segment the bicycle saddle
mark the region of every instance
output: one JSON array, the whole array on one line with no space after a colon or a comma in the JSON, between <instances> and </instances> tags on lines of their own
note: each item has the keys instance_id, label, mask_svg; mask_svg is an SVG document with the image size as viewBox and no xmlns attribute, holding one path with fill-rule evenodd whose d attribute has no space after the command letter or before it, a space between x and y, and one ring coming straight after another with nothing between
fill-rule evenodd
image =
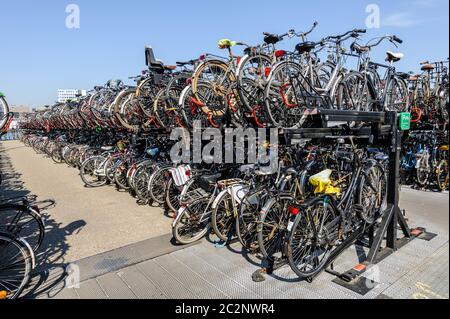
<instances>
[{"instance_id":1,"label":"bicycle saddle","mask_svg":"<svg viewBox=\"0 0 450 319\"><path fill-rule=\"evenodd\" d=\"M395 53L391 51L388 51L386 52L387 56L386 61L389 62L397 62L401 60L404 56L404 54L402 53Z\"/></svg>"},{"instance_id":2,"label":"bicycle saddle","mask_svg":"<svg viewBox=\"0 0 450 319\"><path fill-rule=\"evenodd\" d=\"M277 43L281 40L279 36L278 35L265 33L264 42L267 44L275 44Z\"/></svg>"},{"instance_id":3,"label":"bicycle saddle","mask_svg":"<svg viewBox=\"0 0 450 319\"><path fill-rule=\"evenodd\" d=\"M317 43L308 41L308 42L299 43L296 47L296 52L297 50L300 54L307 53L311 52L317 45Z\"/></svg>"},{"instance_id":4,"label":"bicycle saddle","mask_svg":"<svg viewBox=\"0 0 450 319\"><path fill-rule=\"evenodd\" d=\"M430 71L434 70L434 66L430 64L424 64L421 68L422 71Z\"/></svg>"},{"instance_id":5,"label":"bicycle saddle","mask_svg":"<svg viewBox=\"0 0 450 319\"><path fill-rule=\"evenodd\" d=\"M213 185L215 185L222 175L219 172L218 174L212 175L204 175L199 177L199 184L202 189L208 192L210 192Z\"/></svg>"}]
</instances>

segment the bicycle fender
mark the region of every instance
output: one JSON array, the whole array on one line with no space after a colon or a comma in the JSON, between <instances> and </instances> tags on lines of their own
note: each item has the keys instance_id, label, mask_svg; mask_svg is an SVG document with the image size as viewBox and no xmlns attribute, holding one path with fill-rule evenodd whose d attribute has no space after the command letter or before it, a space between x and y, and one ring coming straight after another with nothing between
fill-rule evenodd
<instances>
[{"instance_id":1,"label":"bicycle fender","mask_svg":"<svg viewBox=\"0 0 450 319\"><path fill-rule=\"evenodd\" d=\"M29 251L31 260L32 262L32 269L35 269L36 265L36 261L35 254L33 250L27 241L21 237L16 239L22 243L22 244L26 246Z\"/></svg>"},{"instance_id":2,"label":"bicycle fender","mask_svg":"<svg viewBox=\"0 0 450 319\"><path fill-rule=\"evenodd\" d=\"M214 201L211 207L212 210L216 209L217 206L220 201L223 197L229 193L227 189L226 189L222 191L217 195L217 196Z\"/></svg>"},{"instance_id":3,"label":"bicycle fender","mask_svg":"<svg viewBox=\"0 0 450 319\"><path fill-rule=\"evenodd\" d=\"M186 211L187 207L181 207L177 212L176 218L174 220L172 224L172 228L173 226L174 228L177 223L181 218L185 211Z\"/></svg>"}]
</instances>

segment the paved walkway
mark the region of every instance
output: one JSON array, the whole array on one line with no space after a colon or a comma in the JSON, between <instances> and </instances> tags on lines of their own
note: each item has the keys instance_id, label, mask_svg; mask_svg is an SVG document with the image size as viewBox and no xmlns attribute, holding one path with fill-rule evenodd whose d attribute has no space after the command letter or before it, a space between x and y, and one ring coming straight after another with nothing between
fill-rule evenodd
<instances>
[{"instance_id":1,"label":"paved walkway","mask_svg":"<svg viewBox=\"0 0 450 319\"><path fill-rule=\"evenodd\" d=\"M408 207L408 218L411 227L425 226L428 233L439 234L429 241L417 238L367 271L365 276L375 281L374 288L363 296L332 281L336 278L324 272L311 283L297 281L291 270L287 267L278 270L261 283L252 282L251 274L259 268L260 260L243 252L238 243L226 248L217 248L205 239L200 244L123 267L100 274L83 278L79 288L67 289L62 285L53 290L54 298L194 298L217 298L221 299L252 298L281 298L285 299L330 298L336 299L379 298L393 298L436 299L449 298L448 194L427 193L406 189L402 191L403 207ZM343 272L358 264L360 259L367 253L367 249L359 246L352 246L342 254L335 263L335 270ZM98 256L94 259L98 265L108 259L103 256ZM86 262L79 263L82 272L90 272L90 268L83 266ZM118 255L128 256L132 247L127 250ZM49 298L45 294L39 298Z\"/></svg>"},{"instance_id":2,"label":"paved walkway","mask_svg":"<svg viewBox=\"0 0 450 319\"><path fill-rule=\"evenodd\" d=\"M139 206L133 198L127 193L122 193L109 186L93 189L85 188L77 170L62 164L56 164L49 158L37 154L30 148L26 147L19 141L0 142L0 169L5 180L4 185L0 187L0 194L7 196L37 195L39 200L53 199L55 203L52 208L46 211L46 222L48 230L46 237L47 244L58 245L65 251L60 253L61 257L57 262L71 262L107 251L171 232L171 219L164 216L161 209L147 206Z\"/></svg>"},{"instance_id":3,"label":"paved walkway","mask_svg":"<svg viewBox=\"0 0 450 319\"><path fill-rule=\"evenodd\" d=\"M88 221L82 229L89 237L89 241L74 233L67 236L72 263L76 252L85 252L72 265L81 282L78 288L68 289L64 268L58 265L35 277L29 297L38 298L142 298L218 298L222 299L251 298L449 298L449 193L422 192L404 188L401 194L401 207L407 211L408 221L411 227L421 226L438 235L429 241L417 238L369 270L365 275L375 280L374 288L364 295L359 294L333 282L334 276L324 272L311 283L297 281L289 267L281 268L261 283L254 283L251 278L252 273L259 268L260 262L255 256L246 255L237 244L224 248L217 248L206 240L189 247L172 246L170 233L157 236L159 219L167 233L170 227L159 211L153 211L147 207L138 207L127 194L119 194L110 188L95 190L77 189L76 172L63 166L52 165L50 160L33 155L31 150L21 148L7 151L12 157L19 152L28 159L14 157L23 164L14 162L15 170L23 175L14 178L28 181L25 185L33 193L49 197L51 192L57 192L52 197L59 200L56 207L49 211L51 218L62 221L61 226L79 219ZM336 270L345 271L356 265L368 250L359 246L352 246L341 255L334 265ZM101 192L101 201L94 201L92 205L105 218L110 215L109 220L97 219L79 209L86 201L98 198L91 192ZM60 179L59 183L79 192L75 201L64 195L64 188L58 188L52 180L38 178L42 183L35 182L32 186L30 181L42 175ZM104 206L113 205L115 212L119 206L124 215L129 216L127 225L121 225L116 214L109 215ZM134 215L142 210L149 215L145 229L149 234L142 231L141 219ZM124 235L123 231L117 231L124 228L141 230L139 234ZM113 237L109 249L95 241ZM60 212L58 207L64 207L70 211L69 215ZM28 162L33 163L33 167L39 167L45 171L35 171ZM103 235L90 234L97 229ZM119 236L123 240L117 243L115 236ZM57 170L56 175L51 175L50 170ZM115 199L121 199L117 203L111 204Z\"/></svg>"}]
</instances>

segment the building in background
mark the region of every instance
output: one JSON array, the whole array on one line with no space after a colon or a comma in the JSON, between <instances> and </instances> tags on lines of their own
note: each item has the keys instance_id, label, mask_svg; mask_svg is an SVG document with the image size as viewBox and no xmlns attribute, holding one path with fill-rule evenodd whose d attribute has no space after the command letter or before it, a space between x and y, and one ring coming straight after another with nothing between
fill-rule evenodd
<instances>
[{"instance_id":1,"label":"building in background","mask_svg":"<svg viewBox=\"0 0 450 319\"><path fill-rule=\"evenodd\" d=\"M56 100L60 103L64 103L69 100L74 99L80 96L85 96L86 94L86 90L74 89L59 89L57 92L58 99Z\"/></svg>"},{"instance_id":2,"label":"building in background","mask_svg":"<svg viewBox=\"0 0 450 319\"><path fill-rule=\"evenodd\" d=\"M21 105L19 106L14 105L10 106L10 113L11 111L14 115L14 118L19 118L21 114L25 114L30 112L30 108L27 106Z\"/></svg>"}]
</instances>

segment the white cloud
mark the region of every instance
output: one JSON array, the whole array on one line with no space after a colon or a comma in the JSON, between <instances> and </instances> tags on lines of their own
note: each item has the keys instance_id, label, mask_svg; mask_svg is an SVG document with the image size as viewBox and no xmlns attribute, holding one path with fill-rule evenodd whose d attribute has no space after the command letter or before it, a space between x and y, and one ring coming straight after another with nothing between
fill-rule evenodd
<instances>
[{"instance_id":1,"label":"white cloud","mask_svg":"<svg viewBox=\"0 0 450 319\"><path fill-rule=\"evenodd\" d=\"M398 13L392 14L383 19L382 24L383 26L394 27L404 28L416 26L422 23L422 21L414 17L411 13L407 12L400 12L402 13Z\"/></svg>"}]
</instances>

